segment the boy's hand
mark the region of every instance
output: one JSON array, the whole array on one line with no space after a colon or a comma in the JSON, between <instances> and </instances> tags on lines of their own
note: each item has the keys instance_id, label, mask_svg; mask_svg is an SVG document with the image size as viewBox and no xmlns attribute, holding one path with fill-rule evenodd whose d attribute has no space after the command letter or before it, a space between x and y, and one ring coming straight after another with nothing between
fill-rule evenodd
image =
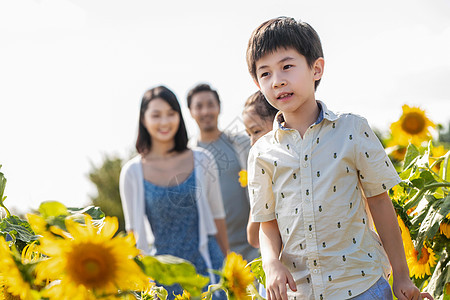
<instances>
[{"instance_id":1,"label":"boy's hand","mask_svg":"<svg viewBox=\"0 0 450 300\"><path fill-rule=\"evenodd\" d=\"M267 264L265 269L266 277L266 282L267 300L287 300L287 290L286 285L288 284L290 289L293 291L297 291L295 282L292 276L285 266L278 260L274 260Z\"/></svg>"},{"instance_id":2,"label":"boy's hand","mask_svg":"<svg viewBox=\"0 0 450 300\"><path fill-rule=\"evenodd\" d=\"M393 289L394 293L394 295L400 300L415 300L428 299L433 300L433 297L428 293L421 293L419 290L412 282L409 278L402 279L396 280L394 275Z\"/></svg>"}]
</instances>

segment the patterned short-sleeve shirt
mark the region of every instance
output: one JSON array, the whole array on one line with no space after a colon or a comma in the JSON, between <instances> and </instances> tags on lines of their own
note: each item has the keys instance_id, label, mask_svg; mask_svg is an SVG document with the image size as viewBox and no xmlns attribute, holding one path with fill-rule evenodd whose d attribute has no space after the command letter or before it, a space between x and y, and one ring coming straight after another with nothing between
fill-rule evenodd
<instances>
[{"instance_id":1,"label":"patterned short-sleeve shirt","mask_svg":"<svg viewBox=\"0 0 450 300\"><path fill-rule=\"evenodd\" d=\"M310 126L302 138L298 131L283 127L280 122L281 112L275 118L273 130L259 139L251 149L249 157L249 191L252 209L252 217L255 222L277 221L283 245L281 260L293 276L297 285L297 292L288 292L289 299L343 299L353 297L365 291L390 269L388 259L377 234L372 229L372 222L365 197L375 196L387 191L401 181L379 140L370 128L365 118L352 114L336 114L328 110L323 102L318 101L322 109L323 119Z\"/></svg>"}]
</instances>

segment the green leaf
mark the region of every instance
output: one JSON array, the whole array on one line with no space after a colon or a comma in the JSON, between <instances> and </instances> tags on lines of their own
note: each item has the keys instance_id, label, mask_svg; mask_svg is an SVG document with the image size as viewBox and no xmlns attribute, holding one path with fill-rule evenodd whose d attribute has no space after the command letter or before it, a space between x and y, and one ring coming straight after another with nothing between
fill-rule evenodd
<instances>
[{"instance_id":1,"label":"green leaf","mask_svg":"<svg viewBox=\"0 0 450 300\"><path fill-rule=\"evenodd\" d=\"M450 258L447 254L447 256L442 256L440 260L436 266L434 270L427 286L424 290L425 292L429 292L437 298L444 294L444 288L446 284L450 282L450 270L449 266L450 262Z\"/></svg>"},{"instance_id":2,"label":"green leaf","mask_svg":"<svg viewBox=\"0 0 450 300\"><path fill-rule=\"evenodd\" d=\"M160 286L156 286L152 288L159 300L166 300L168 296L168 294L167 290Z\"/></svg>"},{"instance_id":3,"label":"green leaf","mask_svg":"<svg viewBox=\"0 0 450 300\"><path fill-rule=\"evenodd\" d=\"M427 213L420 225L419 232L418 231L416 250L421 253L420 249L421 249L425 240L432 240L435 235L439 229L439 226L442 220L446 216L441 213L446 212L450 210L450 198L440 199L438 200L431 195L427 195L426 199L432 200Z\"/></svg>"},{"instance_id":4,"label":"green leaf","mask_svg":"<svg viewBox=\"0 0 450 300\"><path fill-rule=\"evenodd\" d=\"M402 180L404 180L408 179L411 175L411 173L412 169L410 168L400 173L399 175Z\"/></svg>"},{"instance_id":5,"label":"green leaf","mask_svg":"<svg viewBox=\"0 0 450 300\"><path fill-rule=\"evenodd\" d=\"M265 273L262 266L262 258L260 257L253 260L249 263L251 267L252 272L257 280L265 287L266 281Z\"/></svg>"},{"instance_id":6,"label":"green leaf","mask_svg":"<svg viewBox=\"0 0 450 300\"><path fill-rule=\"evenodd\" d=\"M26 244L30 243L34 241L38 240L38 236L34 234L34 232L28 222L19 218L19 217L13 215L8 217L3 218L0 223L0 235L6 236L8 233L12 237L14 242L20 253L21 253Z\"/></svg>"},{"instance_id":7,"label":"green leaf","mask_svg":"<svg viewBox=\"0 0 450 300\"><path fill-rule=\"evenodd\" d=\"M46 219L53 217L62 216L66 216L69 214L67 209L65 205L57 201L45 201L40 204L39 209L38 209L42 217Z\"/></svg>"},{"instance_id":8,"label":"green leaf","mask_svg":"<svg viewBox=\"0 0 450 300\"><path fill-rule=\"evenodd\" d=\"M427 185L436 182L435 178L434 177L430 171L426 170L421 172L420 175L421 178L424 179L425 185Z\"/></svg>"},{"instance_id":9,"label":"green leaf","mask_svg":"<svg viewBox=\"0 0 450 300\"><path fill-rule=\"evenodd\" d=\"M140 260L144 268L145 274L157 280L159 284L168 285L179 284L193 296L197 296L201 295L202 289L209 282L209 278L196 273L195 267L190 262L180 258L169 255L162 255L158 256L146 256Z\"/></svg>"},{"instance_id":10,"label":"green leaf","mask_svg":"<svg viewBox=\"0 0 450 300\"><path fill-rule=\"evenodd\" d=\"M419 155L420 154L418 148L412 144L409 144L405 155L403 171L408 169L411 168L415 161Z\"/></svg>"},{"instance_id":11,"label":"green leaf","mask_svg":"<svg viewBox=\"0 0 450 300\"><path fill-rule=\"evenodd\" d=\"M422 189L425 185L425 180L422 178L417 178L412 180L411 181L412 185L416 188L418 189Z\"/></svg>"},{"instance_id":12,"label":"green leaf","mask_svg":"<svg viewBox=\"0 0 450 300\"><path fill-rule=\"evenodd\" d=\"M439 213L444 217L446 217L450 212L450 195L447 195L442 201L442 205L441 203Z\"/></svg>"},{"instance_id":13,"label":"green leaf","mask_svg":"<svg viewBox=\"0 0 450 300\"><path fill-rule=\"evenodd\" d=\"M85 208L72 208L74 207L67 208L69 213L72 214L87 214L92 217L93 220L100 220L104 218L105 216L104 212L98 207L93 206L89 206Z\"/></svg>"}]
</instances>

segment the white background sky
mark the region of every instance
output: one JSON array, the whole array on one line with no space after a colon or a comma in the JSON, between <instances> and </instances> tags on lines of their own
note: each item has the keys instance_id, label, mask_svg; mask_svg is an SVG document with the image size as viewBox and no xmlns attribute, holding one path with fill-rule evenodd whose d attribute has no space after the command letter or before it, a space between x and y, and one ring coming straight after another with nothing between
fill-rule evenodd
<instances>
[{"instance_id":1,"label":"white background sky","mask_svg":"<svg viewBox=\"0 0 450 300\"><path fill-rule=\"evenodd\" d=\"M104 154L125 156L132 150L136 136L138 111L142 94L149 88L162 84L173 90L181 102L190 136L198 131L188 112L185 100L188 89L205 80L218 89L223 104L219 127L224 128L240 115L245 100L256 88L247 71L245 52L248 39L253 29L269 18L285 15L308 22L317 30L322 40L325 56L325 73L316 97L325 101L332 110L354 112L365 116L373 127L385 131L401 114L402 104L419 106L427 111L428 116L437 123L449 124L450 118L450 0L366 1L319 1L230 0L226 1L202 0L165 1L139 0L0 0L0 164L8 180L6 205L22 213L36 207L44 200L58 200L69 206L86 206L89 202L88 194L95 194L95 188L87 178L91 162L99 165Z\"/></svg>"}]
</instances>

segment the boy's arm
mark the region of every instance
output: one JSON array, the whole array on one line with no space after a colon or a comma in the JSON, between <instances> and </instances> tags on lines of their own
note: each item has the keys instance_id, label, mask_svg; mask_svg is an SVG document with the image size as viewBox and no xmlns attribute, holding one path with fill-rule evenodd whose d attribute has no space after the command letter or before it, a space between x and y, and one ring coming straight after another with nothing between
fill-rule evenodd
<instances>
[{"instance_id":1,"label":"boy's arm","mask_svg":"<svg viewBox=\"0 0 450 300\"><path fill-rule=\"evenodd\" d=\"M296 291L296 285L292 276L285 266L279 260L282 244L277 222L276 220L269 221L260 223L260 246L263 266L266 276L266 282L267 300L287 300L287 293L286 284L288 284L291 290Z\"/></svg>"},{"instance_id":2,"label":"boy's arm","mask_svg":"<svg viewBox=\"0 0 450 300\"><path fill-rule=\"evenodd\" d=\"M259 243L259 230L260 226L259 222L253 222L251 219L251 212L250 210L250 215L248 220L247 229L247 240L250 245L255 248L259 248L260 244Z\"/></svg>"},{"instance_id":3,"label":"boy's arm","mask_svg":"<svg viewBox=\"0 0 450 300\"><path fill-rule=\"evenodd\" d=\"M390 198L386 192L372 197L367 198L370 210L377 230L389 259L393 272L393 290L395 295L399 300L408 299L421 299L424 297L431 299L433 298L427 293L420 293L419 289L414 285L410 279L408 266L406 260L401 234L394 209Z\"/></svg>"}]
</instances>

